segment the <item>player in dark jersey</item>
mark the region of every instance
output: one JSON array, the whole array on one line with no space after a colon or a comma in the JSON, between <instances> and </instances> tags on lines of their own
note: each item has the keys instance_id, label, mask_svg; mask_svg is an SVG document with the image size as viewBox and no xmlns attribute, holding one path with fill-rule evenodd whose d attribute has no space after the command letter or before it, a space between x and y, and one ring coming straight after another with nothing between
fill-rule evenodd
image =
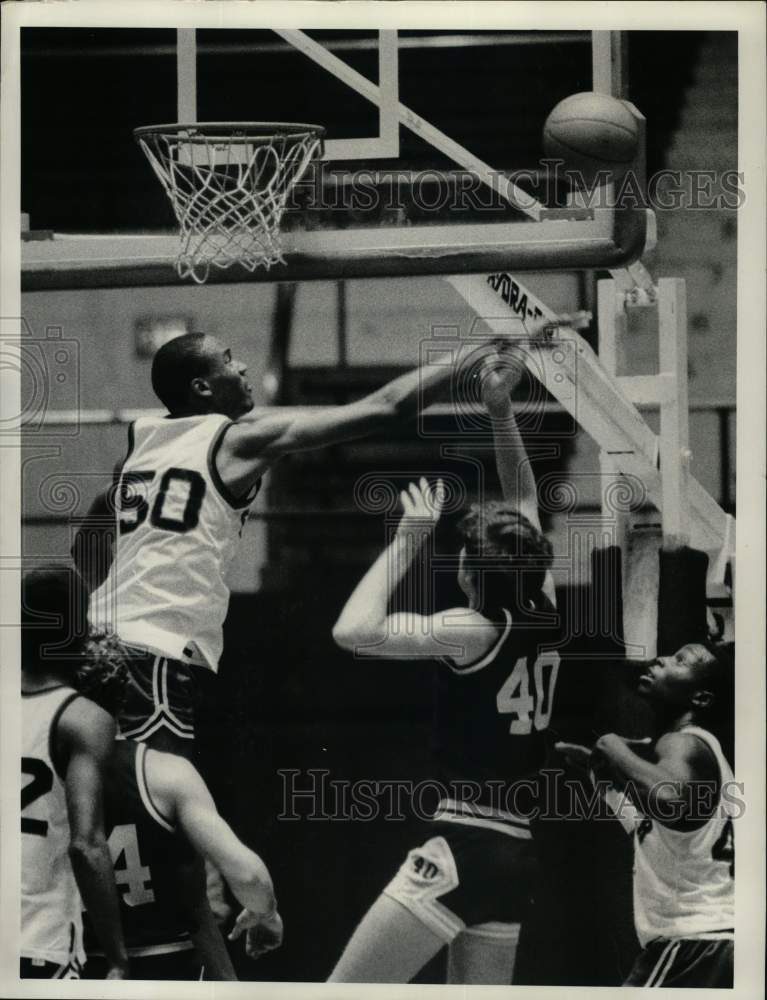
<instances>
[{"instance_id":1,"label":"player in dark jersey","mask_svg":"<svg viewBox=\"0 0 767 1000\"><path fill-rule=\"evenodd\" d=\"M145 744L123 739L116 743L105 774L105 827L121 904L121 914L133 979L166 980L225 980L237 977L207 900L200 856L217 867L244 908L229 938L234 940L247 930L247 953L254 958L280 945L283 926L277 910L271 878L261 859L241 842L217 811L209 790L192 764L180 756L149 749ZM124 660L114 660L109 671L101 663L79 677L80 688L113 712L128 682ZM86 919L86 947L90 956L85 978L101 978L104 961L94 945L93 932Z\"/></svg>"},{"instance_id":2,"label":"player in dark jersey","mask_svg":"<svg viewBox=\"0 0 767 1000\"><path fill-rule=\"evenodd\" d=\"M441 484L432 490L424 479L401 494L404 515L394 539L351 595L334 629L335 641L356 655L439 659L442 667L436 699L436 769L447 791L427 829L425 843L414 849L357 928L333 972L330 981L408 982L445 944L449 944L448 978L452 983L511 983L519 927L531 894L534 865L529 819L535 772L542 763L542 734L548 725L559 661L555 648L557 618L549 569L553 552L539 525L535 483L514 418L508 392L521 376L520 357L513 351L484 363L482 395L491 417L504 502L478 504L461 524L464 537L458 580L469 605L424 617L410 613L388 614L389 600L435 526L441 508Z\"/></svg>"}]
</instances>

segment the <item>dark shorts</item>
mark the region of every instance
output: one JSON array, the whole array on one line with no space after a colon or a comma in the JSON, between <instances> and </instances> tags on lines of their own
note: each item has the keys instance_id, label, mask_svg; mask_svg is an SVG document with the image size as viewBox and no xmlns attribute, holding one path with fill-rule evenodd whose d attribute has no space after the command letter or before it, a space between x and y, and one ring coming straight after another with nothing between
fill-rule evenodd
<instances>
[{"instance_id":1,"label":"dark shorts","mask_svg":"<svg viewBox=\"0 0 767 1000\"><path fill-rule=\"evenodd\" d=\"M131 956L129 979L134 980L183 981L196 981L202 979L202 967L195 948L147 956ZM91 980L104 978L106 971L106 963L102 957L91 957L85 967L82 978Z\"/></svg>"},{"instance_id":2,"label":"dark shorts","mask_svg":"<svg viewBox=\"0 0 767 1000\"><path fill-rule=\"evenodd\" d=\"M537 864L533 842L483 827L447 822L432 822L426 828L427 838L421 846L410 851L395 877L383 892L403 904L427 926L448 942L466 928L487 924L518 925L526 916L531 903Z\"/></svg>"},{"instance_id":3,"label":"dark shorts","mask_svg":"<svg viewBox=\"0 0 767 1000\"><path fill-rule=\"evenodd\" d=\"M630 973L623 985L634 986L671 988L676 987L733 988L734 944L733 939L717 940L697 938L669 939L660 938L650 942L638 956Z\"/></svg>"},{"instance_id":4,"label":"dark shorts","mask_svg":"<svg viewBox=\"0 0 767 1000\"><path fill-rule=\"evenodd\" d=\"M181 661L164 657L126 645L130 678L125 701L118 717L121 736L147 744L155 749L172 752L188 757L193 756L195 734L195 720L199 698L198 674L203 668Z\"/></svg>"},{"instance_id":5,"label":"dark shorts","mask_svg":"<svg viewBox=\"0 0 767 1000\"><path fill-rule=\"evenodd\" d=\"M73 959L64 964L22 957L20 961L19 975L20 979L79 979L82 971L78 962Z\"/></svg>"}]
</instances>

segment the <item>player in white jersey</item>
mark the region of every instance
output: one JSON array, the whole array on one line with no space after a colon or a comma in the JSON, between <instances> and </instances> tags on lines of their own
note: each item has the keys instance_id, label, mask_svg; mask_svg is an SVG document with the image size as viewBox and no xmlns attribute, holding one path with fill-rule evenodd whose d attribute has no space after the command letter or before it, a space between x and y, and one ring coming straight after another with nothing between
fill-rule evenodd
<instances>
[{"instance_id":1,"label":"player in white jersey","mask_svg":"<svg viewBox=\"0 0 767 1000\"><path fill-rule=\"evenodd\" d=\"M626 740L615 734L602 735L592 750L568 744L556 745L572 762L591 767L595 776L610 781L604 790L608 803L634 838L634 918L641 949L624 986L732 988L734 939L734 850L733 821L742 811L733 773L710 726L715 713L721 716L728 703L732 671L732 646L711 648L695 643L649 664L639 680L639 690L654 706L661 736L653 743Z\"/></svg>"},{"instance_id":2,"label":"player in white jersey","mask_svg":"<svg viewBox=\"0 0 767 1000\"><path fill-rule=\"evenodd\" d=\"M78 695L69 682L82 657L87 596L74 571L42 570L27 574L22 584L22 631L21 822L22 844L20 977L25 978L79 978L84 957L81 914L83 902L91 914L107 959L106 979L126 978L128 961L122 933L111 861L104 834L102 811L103 768L112 748L116 728L111 717L93 702ZM75 622L80 608L82 621Z\"/></svg>"},{"instance_id":3,"label":"player in white jersey","mask_svg":"<svg viewBox=\"0 0 767 1000\"><path fill-rule=\"evenodd\" d=\"M92 590L90 615L93 622L112 628L131 649L132 692L119 723L122 734L192 757L194 730L195 670L201 667L216 671L222 648L222 627L228 604L227 568L237 550L244 521L265 472L283 455L360 437L412 415L448 385L454 373L454 357L442 357L400 377L356 403L300 414L275 411L253 420L246 417L254 404L244 365L215 337L195 332L171 340L159 349L152 364L152 387L169 412L166 417L137 420L131 431L129 451L111 491L96 501L73 547L76 563ZM94 551L94 539L105 538L104 548Z\"/></svg>"}]
</instances>

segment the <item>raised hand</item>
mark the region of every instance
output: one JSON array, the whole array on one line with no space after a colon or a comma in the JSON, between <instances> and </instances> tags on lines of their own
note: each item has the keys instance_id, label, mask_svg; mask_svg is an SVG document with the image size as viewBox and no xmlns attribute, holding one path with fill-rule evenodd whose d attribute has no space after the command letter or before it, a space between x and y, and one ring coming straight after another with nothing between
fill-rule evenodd
<instances>
[{"instance_id":1,"label":"raised hand","mask_svg":"<svg viewBox=\"0 0 767 1000\"><path fill-rule=\"evenodd\" d=\"M562 327L578 331L588 328L592 320L592 312L581 310L571 313L565 313L552 317L542 317L533 324L526 326L531 338L538 342L544 342L554 337L557 330Z\"/></svg>"},{"instance_id":2,"label":"raised hand","mask_svg":"<svg viewBox=\"0 0 767 1000\"><path fill-rule=\"evenodd\" d=\"M438 480L435 486L431 486L425 478L421 477L418 484L410 483L408 489L401 491L400 498L403 509L403 515L397 529L398 534L423 533L434 529L440 517L445 501L445 489L442 480Z\"/></svg>"},{"instance_id":3,"label":"raised hand","mask_svg":"<svg viewBox=\"0 0 767 1000\"><path fill-rule=\"evenodd\" d=\"M511 341L506 341L496 345L496 350L485 356L480 375L482 400L490 413L498 412L505 413L508 407L510 394L519 383L526 372L522 348Z\"/></svg>"}]
</instances>

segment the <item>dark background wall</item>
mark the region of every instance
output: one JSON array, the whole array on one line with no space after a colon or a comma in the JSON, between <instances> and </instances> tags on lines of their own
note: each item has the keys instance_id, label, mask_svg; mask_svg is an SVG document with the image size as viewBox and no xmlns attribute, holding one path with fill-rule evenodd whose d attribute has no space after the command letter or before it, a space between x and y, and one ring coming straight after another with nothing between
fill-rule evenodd
<instances>
[{"instance_id":1,"label":"dark background wall","mask_svg":"<svg viewBox=\"0 0 767 1000\"><path fill-rule=\"evenodd\" d=\"M325 979L356 923L422 832L415 815L396 820L308 819L306 803L297 805L302 819L284 820L284 771L295 769L303 787L311 769L328 771L327 781L423 780L429 777L432 665L382 661L359 663L333 646L329 630L358 576L337 566L331 577L319 557L287 588L234 597L226 629L226 652L218 684L210 683L203 713L202 763L224 811L241 835L263 854L273 872L287 931L283 949L254 965L238 956L242 978L315 981ZM154 30L24 29L22 40L22 205L34 227L76 232L157 229L173 225L165 196L131 137L135 125L175 120L175 32ZM536 45L452 50L403 50L403 100L491 163L506 169L535 166L541 154L540 125L558 99L592 84L587 35L547 51ZM558 984L618 985L636 949L631 919L629 846L616 824L558 823L539 831L545 878L520 961L524 981ZM238 50L241 32L201 32L201 118L320 120L333 134L365 134L371 125L368 106L345 93L321 95L311 68L296 56L285 69L285 53L268 49L267 33L248 33L264 47L257 60ZM559 593L569 647L557 687L551 734L585 741L610 728L639 735L646 721L622 670L608 656L617 652L611 642L582 635L585 589ZM682 97L704 38L696 33L636 32L630 35L631 98L648 118L648 167L651 172L664 164L669 137L678 123ZM140 380L128 366L129 343L116 332L114 304L104 301L103 316L80 304L108 347L89 346L119 360L134 393ZM434 163L422 146L403 129L403 158L414 169ZM98 472L107 473L122 447L113 431L103 431ZM360 71L375 76L371 52L339 52ZM442 969L436 961L420 978L439 982ZM140 398L119 401L151 406L143 379ZM317 537L322 526L317 522L300 527ZM223 310L215 298L207 308L221 317ZM355 33L334 33L343 42ZM94 406L95 390L83 402Z\"/></svg>"},{"instance_id":2,"label":"dark background wall","mask_svg":"<svg viewBox=\"0 0 767 1000\"><path fill-rule=\"evenodd\" d=\"M132 138L132 130L139 125L177 121L175 31L152 29L61 29L26 28L22 30L22 204L34 227L77 232L158 229L174 225L170 206ZM546 115L565 95L591 89L590 32L572 33L568 43L470 46L459 48L402 48L400 100L498 169L535 168L542 154L541 131ZM265 31L198 31L199 120L314 121L327 127L329 137L372 135L375 121L370 104ZM648 167L651 172L663 165L668 138L678 120L682 89L690 82L694 60L704 38L704 32L629 32L631 98L648 119ZM401 167L421 169L449 164L403 127ZM371 50L339 50L337 54L374 81L377 76L377 55ZM328 43L370 39L371 32L311 32L319 40ZM401 38L411 40L420 33L404 31ZM547 33L512 33L523 38ZM242 51L245 45L256 45L256 52Z\"/></svg>"}]
</instances>

